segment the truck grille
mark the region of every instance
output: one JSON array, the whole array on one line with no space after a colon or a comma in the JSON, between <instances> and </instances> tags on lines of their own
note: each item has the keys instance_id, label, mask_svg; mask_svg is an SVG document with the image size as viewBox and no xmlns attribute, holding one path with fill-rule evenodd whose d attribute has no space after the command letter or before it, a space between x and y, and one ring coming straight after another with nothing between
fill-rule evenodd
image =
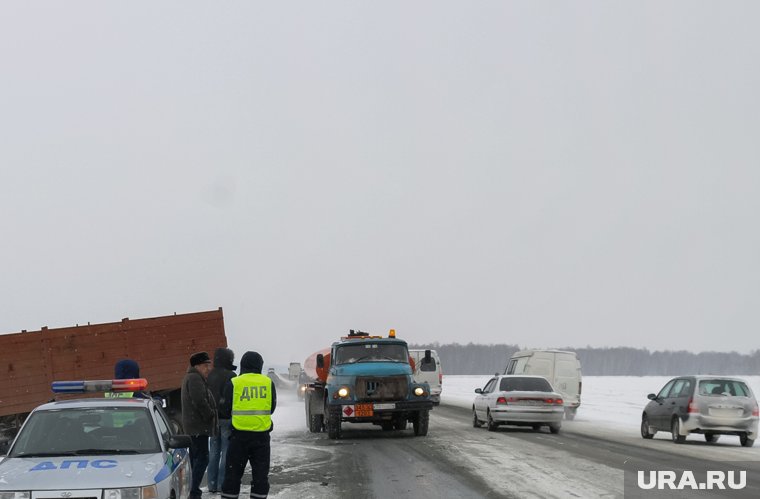
<instances>
[{"instance_id":1,"label":"truck grille","mask_svg":"<svg viewBox=\"0 0 760 499\"><path fill-rule=\"evenodd\" d=\"M406 376L396 376L394 377L357 377L356 384L356 396L359 401L378 401L403 400L407 398L408 390L408 384Z\"/></svg>"}]
</instances>

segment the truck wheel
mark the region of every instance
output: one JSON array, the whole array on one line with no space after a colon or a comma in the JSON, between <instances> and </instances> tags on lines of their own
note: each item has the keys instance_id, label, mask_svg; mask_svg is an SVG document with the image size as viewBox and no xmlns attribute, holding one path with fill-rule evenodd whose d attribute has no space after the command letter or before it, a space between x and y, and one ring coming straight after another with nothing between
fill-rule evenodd
<instances>
[{"instance_id":1,"label":"truck wheel","mask_svg":"<svg viewBox=\"0 0 760 499\"><path fill-rule=\"evenodd\" d=\"M399 418L394 421L393 426L395 430L405 430L407 427L407 420L404 418Z\"/></svg>"},{"instance_id":2,"label":"truck wheel","mask_svg":"<svg viewBox=\"0 0 760 499\"><path fill-rule=\"evenodd\" d=\"M329 416L327 421L327 425L328 437L331 439L341 439L341 409L340 405L335 407L329 407Z\"/></svg>"},{"instance_id":3,"label":"truck wheel","mask_svg":"<svg viewBox=\"0 0 760 499\"><path fill-rule=\"evenodd\" d=\"M384 421L381 423L381 427L383 431L390 431L394 429L394 423L391 421Z\"/></svg>"},{"instance_id":4,"label":"truck wheel","mask_svg":"<svg viewBox=\"0 0 760 499\"><path fill-rule=\"evenodd\" d=\"M312 433L319 433L323 431L323 415L319 414L310 416L309 425L309 431Z\"/></svg>"},{"instance_id":5,"label":"truck wheel","mask_svg":"<svg viewBox=\"0 0 760 499\"><path fill-rule=\"evenodd\" d=\"M417 436L426 436L428 432L429 420L429 410L422 410L418 412L416 419L414 419L413 424L414 434Z\"/></svg>"}]
</instances>

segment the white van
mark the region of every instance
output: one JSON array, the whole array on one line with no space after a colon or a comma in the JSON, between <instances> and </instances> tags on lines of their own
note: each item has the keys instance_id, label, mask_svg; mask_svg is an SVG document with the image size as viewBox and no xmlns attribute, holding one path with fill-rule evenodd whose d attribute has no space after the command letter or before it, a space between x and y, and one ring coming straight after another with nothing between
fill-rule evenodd
<instances>
[{"instance_id":1,"label":"white van","mask_svg":"<svg viewBox=\"0 0 760 499\"><path fill-rule=\"evenodd\" d=\"M514 353L509 360L504 374L520 374L537 375L545 377L556 391L562 394L565 408L565 417L570 420L574 418L580 403L582 384L580 363L574 352L555 350L525 350Z\"/></svg>"},{"instance_id":2,"label":"white van","mask_svg":"<svg viewBox=\"0 0 760 499\"><path fill-rule=\"evenodd\" d=\"M439 405L440 401L440 395L442 391L442 367L436 350L409 350L410 355L414 361L415 365L413 374L413 378L416 383L422 383L426 382L430 385L431 395L434 405Z\"/></svg>"},{"instance_id":3,"label":"white van","mask_svg":"<svg viewBox=\"0 0 760 499\"><path fill-rule=\"evenodd\" d=\"M296 362L292 362L289 364L288 375L289 380L297 380L299 377L301 371L301 367L300 363Z\"/></svg>"}]
</instances>

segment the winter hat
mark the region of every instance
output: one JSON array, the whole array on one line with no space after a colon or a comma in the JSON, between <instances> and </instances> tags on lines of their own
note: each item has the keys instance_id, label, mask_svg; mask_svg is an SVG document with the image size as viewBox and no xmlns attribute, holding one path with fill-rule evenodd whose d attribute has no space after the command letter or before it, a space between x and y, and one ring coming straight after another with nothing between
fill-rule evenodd
<instances>
[{"instance_id":1,"label":"winter hat","mask_svg":"<svg viewBox=\"0 0 760 499\"><path fill-rule=\"evenodd\" d=\"M212 363L208 353L204 351L202 352L194 353L190 358L190 365L193 367L205 363Z\"/></svg>"},{"instance_id":2,"label":"winter hat","mask_svg":"<svg viewBox=\"0 0 760 499\"><path fill-rule=\"evenodd\" d=\"M115 365L114 370L114 379L131 379L140 378L139 370L139 366L137 362L133 360L129 359L123 359L118 361Z\"/></svg>"},{"instance_id":3,"label":"winter hat","mask_svg":"<svg viewBox=\"0 0 760 499\"><path fill-rule=\"evenodd\" d=\"M259 353L251 351L247 351L243 356L240 362L241 374L251 372L260 374L262 372L263 364L263 358Z\"/></svg>"},{"instance_id":4,"label":"winter hat","mask_svg":"<svg viewBox=\"0 0 760 499\"><path fill-rule=\"evenodd\" d=\"M238 367L233 364L234 360L234 353L231 349L227 348L217 348L214 353L214 367L219 367L235 371Z\"/></svg>"}]
</instances>

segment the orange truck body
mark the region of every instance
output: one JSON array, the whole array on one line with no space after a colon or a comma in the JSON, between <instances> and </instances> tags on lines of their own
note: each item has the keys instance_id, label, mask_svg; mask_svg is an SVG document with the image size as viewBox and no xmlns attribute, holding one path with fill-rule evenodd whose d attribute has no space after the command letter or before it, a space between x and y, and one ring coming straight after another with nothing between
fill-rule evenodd
<instances>
[{"instance_id":1,"label":"orange truck body","mask_svg":"<svg viewBox=\"0 0 760 499\"><path fill-rule=\"evenodd\" d=\"M304 362L304 372L310 379L324 383L326 382L327 377L330 365L331 351L330 347L313 353ZM316 357L321 353L324 357L324 366L321 368L317 367L316 362Z\"/></svg>"},{"instance_id":2,"label":"orange truck body","mask_svg":"<svg viewBox=\"0 0 760 499\"><path fill-rule=\"evenodd\" d=\"M0 416L26 414L38 405L52 399L51 382L55 380L90 380L113 379L114 365L120 359L128 358L139 362L141 377L148 379L148 390L153 393L169 394L176 399L192 353L206 350L212 357L216 348L227 346L222 309L218 310L139 319L123 319L118 322L29 331L0 335Z\"/></svg>"}]
</instances>

